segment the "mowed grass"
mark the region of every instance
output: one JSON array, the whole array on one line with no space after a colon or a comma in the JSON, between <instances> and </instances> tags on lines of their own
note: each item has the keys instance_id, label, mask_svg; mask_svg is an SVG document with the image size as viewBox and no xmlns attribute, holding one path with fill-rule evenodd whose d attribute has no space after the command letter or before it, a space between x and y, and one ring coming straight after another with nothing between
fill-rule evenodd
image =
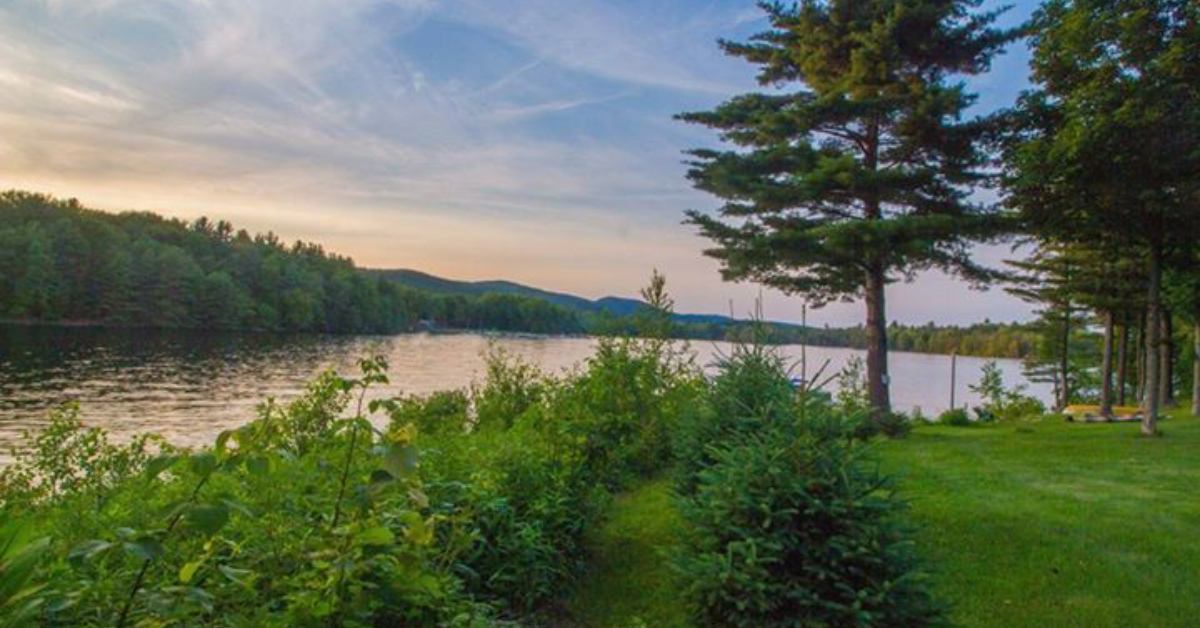
<instances>
[{"instance_id":1,"label":"mowed grass","mask_svg":"<svg viewBox=\"0 0 1200 628\"><path fill-rule=\"evenodd\" d=\"M1038 423L961 428L921 427L902 440L881 443L878 448L884 469L898 476L899 494L911 503L910 518L916 528L918 546L933 573L938 595L949 604L953 623L968 626L1196 626L1200 621L1200 421L1180 415L1162 423L1163 438L1140 438L1137 424L1074 424L1048 419Z\"/></svg>"},{"instance_id":2,"label":"mowed grass","mask_svg":"<svg viewBox=\"0 0 1200 628\"><path fill-rule=\"evenodd\" d=\"M629 491L615 497L604 524L587 538L592 557L587 573L565 603L566 618L562 623L578 626L627 628L638 626L671 628L689 625L674 575L664 556L674 542L681 525L671 502L670 483L664 478L641 484Z\"/></svg>"}]
</instances>

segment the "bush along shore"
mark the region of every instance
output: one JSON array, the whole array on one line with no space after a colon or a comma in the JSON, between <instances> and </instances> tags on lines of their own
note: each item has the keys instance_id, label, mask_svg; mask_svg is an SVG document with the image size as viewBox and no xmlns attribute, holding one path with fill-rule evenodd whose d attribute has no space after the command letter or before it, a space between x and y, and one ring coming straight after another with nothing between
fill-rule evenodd
<instances>
[{"instance_id":1,"label":"bush along shore","mask_svg":"<svg viewBox=\"0 0 1200 628\"><path fill-rule=\"evenodd\" d=\"M686 592L687 613L705 625L792 625L804 621L844 624L924 624L940 617L915 564L889 483L865 462L858 421L828 396L793 392L781 363L765 350L744 348L729 356L717 378L706 380L689 358L660 340L611 339L574 372L555 379L504 353L491 352L485 379L469 390L364 402L370 387L386 380L386 363L365 359L356 379L325 373L294 402L261 404L257 418L201 449L181 450L152 435L114 445L100 429L81 425L76 407L61 410L0 475L0 615L12 625L131 626L202 625L561 625L561 596L588 567L584 536L600 524L613 494L647 478L674 477L688 542L674 549L670 562Z\"/></svg>"}]
</instances>

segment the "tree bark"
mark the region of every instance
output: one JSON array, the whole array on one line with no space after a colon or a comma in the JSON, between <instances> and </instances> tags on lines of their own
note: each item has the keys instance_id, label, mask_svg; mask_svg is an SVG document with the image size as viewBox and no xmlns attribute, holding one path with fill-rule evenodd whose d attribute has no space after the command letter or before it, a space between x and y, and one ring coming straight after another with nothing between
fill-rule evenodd
<instances>
[{"instance_id":1,"label":"tree bark","mask_svg":"<svg viewBox=\"0 0 1200 628\"><path fill-rule=\"evenodd\" d=\"M891 413L887 357L887 329L885 300L886 252L876 252L868 261L864 287L867 312L867 365L868 387L872 418L878 425ZM864 146L864 167L874 173L878 169L880 144L880 120L875 116L867 125ZM882 218L881 200L877 192L871 191L864 196L864 218L872 223Z\"/></svg>"},{"instance_id":2,"label":"tree bark","mask_svg":"<svg viewBox=\"0 0 1200 628\"><path fill-rule=\"evenodd\" d=\"M890 402L887 360L887 335L884 286L884 273L881 265L877 264L868 271L865 283L865 297L867 312L867 369L868 389L873 421L882 421L890 411Z\"/></svg>"},{"instance_id":3,"label":"tree bark","mask_svg":"<svg viewBox=\"0 0 1200 628\"><path fill-rule=\"evenodd\" d=\"M1175 406L1174 391L1174 347L1172 317L1170 310L1160 306L1161 333L1160 348L1160 404L1165 407L1171 407Z\"/></svg>"},{"instance_id":4,"label":"tree bark","mask_svg":"<svg viewBox=\"0 0 1200 628\"><path fill-rule=\"evenodd\" d=\"M1072 308L1071 304L1068 300L1064 305L1064 313L1061 342L1062 343L1059 370L1059 375L1061 382L1059 406L1060 411L1064 410L1070 404L1070 374L1069 370L1070 366L1069 360Z\"/></svg>"},{"instance_id":5,"label":"tree bark","mask_svg":"<svg viewBox=\"0 0 1200 628\"><path fill-rule=\"evenodd\" d=\"M1193 373L1192 396L1192 412L1193 416L1200 417L1200 315L1197 315L1193 331Z\"/></svg>"},{"instance_id":6,"label":"tree bark","mask_svg":"<svg viewBox=\"0 0 1200 628\"><path fill-rule=\"evenodd\" d=\"M1160 302L1161 282L1161 263L1162 251L1160 246L1151 247L1148 273L1147 310L1145 330L1145 373L1145 391L1143 405L1143 416L1141 424L1141 434L1148 436L1157 435L1157 421L1160 403L1160 356L1161 306Z\"/></svg>"},{"instance_id":7,"label":"tree bark","mask_svg":"<svg viewBox=\"0 0 1200 628\"><path fill-rule=\"evenodd\" d=\"M1112 415L1112 366L1113 352L1114 316L1111 311L1105 311L1104 316L1105 322L1103 344L1101 372L1100 411L1101 416L1107 417Z\"/></svg>"},{"instance_id":8,"label":"tree bark","mask_svg":"<svg viewBox=\"0 0 1200 628\"><path fill-rule=\"evenodd\" d=\"M1146 376L1145 359L1148 352L1146 346L1146 308L1139 312L1137 332L1137 347L1136 368L1138 377L1136 391L1136 398L1139 405L1143 404L1145 399L1145 386Z\"/></svg>"},{"instance_id":9,"label":"tree bark","mask_svg":"<svg viewBox=\"0 0 1200 628\"><path fill-rule=\"evenodd\" d=\"M1117 405L1122 406L1126 405L1127 374L1128 376L1128 351L1129 331L1128 327L1129 319L1128 311L1123 311L1122 316L1120 341L1117 352Z\"/></svg>"}]
</instances>

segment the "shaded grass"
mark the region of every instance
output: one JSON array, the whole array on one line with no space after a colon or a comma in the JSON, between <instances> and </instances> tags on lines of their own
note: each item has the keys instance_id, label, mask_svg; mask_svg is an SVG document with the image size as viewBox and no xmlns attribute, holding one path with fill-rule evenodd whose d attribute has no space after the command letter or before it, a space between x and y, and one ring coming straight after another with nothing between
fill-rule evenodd
<instances>
[{"instance_id":1,"label":"shaded grass","mask_svg":"<svg viewBox=\"0 0 1200 628\"><path fill-rule=\"evenodd\" d=\"M950 604L952 621L965 626L1194 626L1200 616L1200 430L1200 420L1178 417L1163 423L1163 438L1141 438L1136 424L1069 424L1048 419L1040 423L964 428L933 426L917 428L908 438L879 445L884 470L898 475L899 494L909 500L920 553L927 557L939 596Z\"/></svg>"},{"instance_id":2,"label":"shaded grass","mask_svg":"<svg viewBox=\"0 0 1200 628\"><path fill-rule=\"evenodd\" d=\"M674 542L681 523L671 501L670 482L665 478L643 483L615 498L604 522L587 537L587 544L592 556L588 571L565 602L566 622L576 626L615 627L645 626L658 627L680 627L690 625L677 586L677 581L664 556Z\"/></svg>"}]
</instances>

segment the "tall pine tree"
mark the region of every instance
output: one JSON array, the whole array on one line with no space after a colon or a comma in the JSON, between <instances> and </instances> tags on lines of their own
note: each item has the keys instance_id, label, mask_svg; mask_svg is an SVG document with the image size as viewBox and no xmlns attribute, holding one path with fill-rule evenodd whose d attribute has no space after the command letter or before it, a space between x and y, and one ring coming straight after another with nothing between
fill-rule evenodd
<instances>
[{"instance_id":1,"label":"tall pine tree","mask_svg":"<svg viewBox=\"0 0 1200 628\"><path fill-rule=\"evenodd\" d=\"M761 3L771 27L746 42L720 41L725 52L758 66L758 82L770 91L737 96L711 111L680 114L680 119L715 129L732 147L726 150L693 149L689 176L695 186L726 201L715 216L691 210L688 220L717 245L705 253L720 260L727 280L754 280L820 304L839 299L863 298L866 304L868 390L875 420L889 413L885 285L932 266L979 281L990 274L971 260L971 242L994 235L1001 223L989 208L969 202L968 193L981 180L985 159L978 145L988 131L984 121L961 119L975 98L954 78L986 71L992 58L1015 33L992 27L998 12L978 12L979 0L804 0L798 3Z\"/></svg>"},{"instance_id":2,"label":"tall pine tree","mask_svg":"<svg viewBox=\"0 0 1200 628\"><path fill-rule=\"evenodd\" d=\"M1154 435L1161 398L1163 336L1162 277L1168 263L1183 249L1194 246L1200 224L1200 179L1200 47L1200 7L1195 0L1048 0L1032 20L1034 90L1022 98L1024 134L1009 159L1013 171L1008 187L1027 224L1040 237L1087 244L1100 240L1144 252L1146 285L1144 415L1142 433Z\"/></svg>"}]
</instances>

